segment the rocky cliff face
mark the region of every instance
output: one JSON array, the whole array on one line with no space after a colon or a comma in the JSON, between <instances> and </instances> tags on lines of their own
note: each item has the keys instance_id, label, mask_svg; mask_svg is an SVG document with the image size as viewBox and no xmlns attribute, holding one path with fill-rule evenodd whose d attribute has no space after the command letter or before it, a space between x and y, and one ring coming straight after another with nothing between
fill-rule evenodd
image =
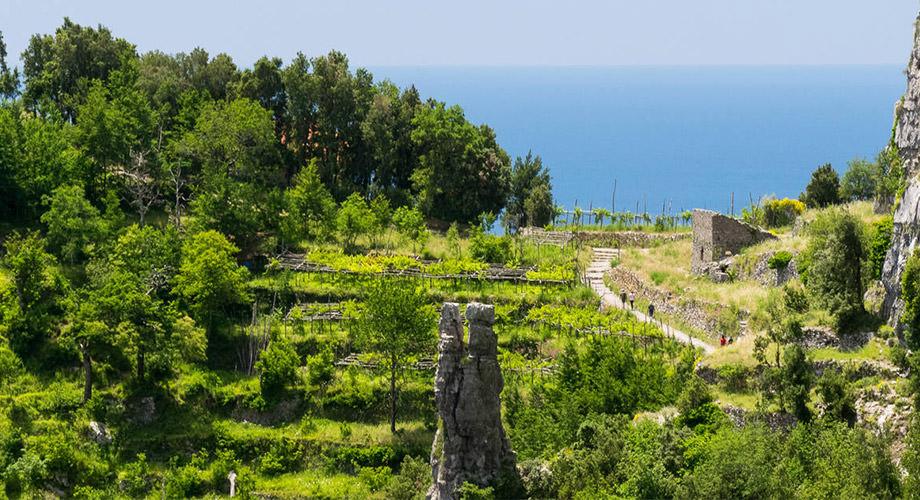
<instances>
[{"instance_id":1,"label":"rocky cliff face","mask_svg":"<svg viewBox=\"0 0 920 500\"><path fill-rule=\"evenodd\" d=\"M898 148L908 179L907 187L894 214L892 244L883 267L882 282L885 288L885 299L883 305L883 313L894 327L898 327L903 306L900 296L900 278L907 259L912 253L920 238L920 179L917 175L920 170L920 29L915 29L915 40L906 72L907 76L907 91L895 110L896 117L894 141Z\"/></svg>"},{"instance_id":2,"label":"rocky cliff face","mask_svg":"<svg viewBox=\"0 0 920 500\"><path fill-rule=\"evenodd\" d=\"M503 474L515 474L515 457L502 427L499 396L503 388L503 380L497 360L497 339L492 329L494 318L494 306L472 303L467 306L466 315L469 325L469 345L463 346L463 329L458 304L444 303L439 326L439 357L435 381L435 395L439 418L439 427L434 440L431 457L433 483L428 493L428 499L450 500L456 497L455 492L462 483L469 482L482 486L487 486L503 479Z\"/></svg>"}]
</instances>

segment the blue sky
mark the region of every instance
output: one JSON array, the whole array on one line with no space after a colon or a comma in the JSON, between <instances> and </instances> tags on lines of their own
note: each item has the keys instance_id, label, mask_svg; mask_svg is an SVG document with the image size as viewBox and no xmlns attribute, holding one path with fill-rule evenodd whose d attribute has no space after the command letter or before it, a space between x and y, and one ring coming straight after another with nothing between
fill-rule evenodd
<instances>
[{"instance_id":1,"label":"blue sky","mask_svg":"<svg viewBox=\"0 0 920 500\"><path fill-rule=\"evenodd\" d=\"M34 32L50 33L66 15L82 24L104 24L145 51L157 48L170 52L187 51L199 45L213 53L228 52L240 65L248 65L263 54L279 55L287 60L299 50L314 56L334 48L346 52L354 63L367 66L446 65L580 65L903 64L910 48L913 25L920 3L916 0L524 0L385 0L367 1L347 0L252 2L233 1L163 0L140 2L121 0L0 0L0 26L14 63Z\"/></svg>"}]
</instances>

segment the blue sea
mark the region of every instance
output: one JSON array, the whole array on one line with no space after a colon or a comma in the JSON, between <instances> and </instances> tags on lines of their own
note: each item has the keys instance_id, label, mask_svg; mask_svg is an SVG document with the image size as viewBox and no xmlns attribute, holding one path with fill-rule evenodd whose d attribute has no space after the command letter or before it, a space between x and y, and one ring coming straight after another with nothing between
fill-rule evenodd
<instances>
[{"instance_id":1,"label":"blue sea","mask_svg":"<svg viewBox=\"0 0 920 500\"><path fill-rule=\"evenodd\" d=\"M699 207L728 212L734 191L736 213L751 200L767 194L795 197L802 191L815 167L829 162L842 174L849 160L859 157L872 159L887 142L891 131L894 104L907 86L900 66L822 66L806 67L394 67L370 68L377 79L387 78L402 87L414 83L422 95L462 106L471 122L488 124L495 129L500 143L513 157L534 151L550 169L557 203L571 209L576 203L586 210L590 205L610 207L616 182L616 210L647 210L658 214L665 203L675 211Z\"/></svg>"}]
</instances>

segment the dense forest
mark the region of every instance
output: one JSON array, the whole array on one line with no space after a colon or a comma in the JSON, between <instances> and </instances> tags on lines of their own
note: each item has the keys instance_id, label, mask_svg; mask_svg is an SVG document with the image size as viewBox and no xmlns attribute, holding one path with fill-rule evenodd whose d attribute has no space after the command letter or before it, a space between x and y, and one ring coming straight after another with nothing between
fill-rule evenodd
<instances>
[{"instance_id":1,"label":"dense forest","mask_svg":"<svg viewBox=\"0 0 920 500\"><path fill-rule=\"evenodd\" d=\"M920 492L920 430L917 423L898 445L857 420L856 390L879 388L885 381L846 370L816 373L811 352L799 345L804 324L814 320L846 330L879 323L863 305L864 286L878 276L892 234L890 216L867 225L840 205L880 196L899 197L900 166L889 156L851 166L842 185L830 166L817 170L801 201L766 199L743 214L750 222L787 230L798 217L813 217L800 249L808 280L771 290L749 320L759 334L749 357L720 365L716 382L700 377L701 351L668 337L664 322L644 321L621 309L607 308L582 279L592 252L577 241L543 245L518 235L523 226L552 226L558 215L548 170L536 154L511 160L488 126L469 123L462 110L350 68L345 54L260 59L250 68L239 68L227 54L143 52L103 27L84 27L67 20L52 34L33 36L21 58L23 68L11 68L0 40L0 497L171 498L227 496L234 476L236 496L269 498L420 498L431 483L429 459L436 423L432 369L438 341L436 310L444 301L495 305L504 425L517 458L519 478L494 484L463 484L459 498L915 498ZM594 220L677 236L668 244L635 250L645 259L682 252L677 219L620 216L596 209ZM886 350L900 367L920 366L920 358L893 343ZM920 331L920 286L907 294L912 332ZM898 394L917 398L920 377L897 379ZM719 319L722 331L741 332L737 307ZM920 254L911 262L905 283L918 282ZM729 397L753 403L733 413L722 402ZM793 255L773 252L770 266L786 267ZM908 348L920 346L920 335L909 335Z\"/></svg>"}]
</instances>

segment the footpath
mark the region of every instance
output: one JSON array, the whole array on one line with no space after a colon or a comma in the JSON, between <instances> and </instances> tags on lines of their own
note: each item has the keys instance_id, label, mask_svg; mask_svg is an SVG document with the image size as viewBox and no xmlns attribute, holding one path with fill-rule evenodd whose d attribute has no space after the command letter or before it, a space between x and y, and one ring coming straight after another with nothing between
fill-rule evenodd
<instances>
[{"instance_id":1,"label":"footpath","mask_svg":"<svg viewBox=\"0 0 920 500\"><path fill-rule=\"evenodd\" d=\"M644 313L630 307L608 288L604 281L604 276L617 252L614 248L593 248L593 258L585 273L587 282L594 292L600 296L603 306L614 307L630 312L641 322L647 322L651 321L658 325L666 335L679 342L700 348L708 355L717 349L711 345L659 320L650 318Z\"/></svg>"}]
</instances>

